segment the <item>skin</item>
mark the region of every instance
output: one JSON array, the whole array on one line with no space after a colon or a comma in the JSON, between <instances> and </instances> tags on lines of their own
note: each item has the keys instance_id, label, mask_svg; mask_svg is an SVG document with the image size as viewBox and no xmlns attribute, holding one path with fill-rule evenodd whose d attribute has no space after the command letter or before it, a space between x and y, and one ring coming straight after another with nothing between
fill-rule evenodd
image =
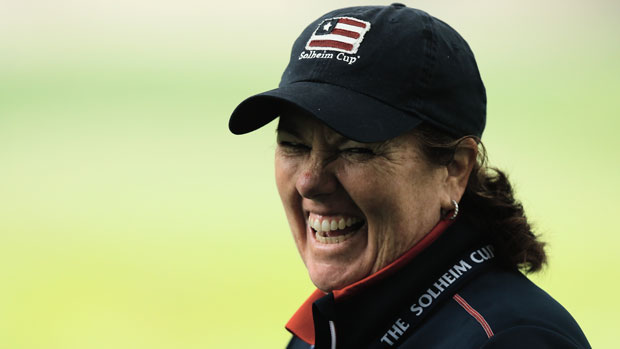
<instances>
[{"instance_id":1,"label":"skin","mask_svg":"<svg viewBox=\"0 0 620 349\"><path fill-rule=\"evenodd\" d=\"M453 210L452 199L459 201L465 189L476 155L476 143L470 139L464 140L455 153L455 159L450 165L440 166L429 163L420 152L414 135L410 132L381 143L359 143L342 136L314 118L299 111L287 111L279 120L275 161L276 183L297 248L316 287L325 292L343 288L379 270L396 259L413 246L442 219L440 212ZM366 222L348 240L335 244L319 243L307 222L310 215L314 217L357 217Z\"/></svg>"}]
</instances>

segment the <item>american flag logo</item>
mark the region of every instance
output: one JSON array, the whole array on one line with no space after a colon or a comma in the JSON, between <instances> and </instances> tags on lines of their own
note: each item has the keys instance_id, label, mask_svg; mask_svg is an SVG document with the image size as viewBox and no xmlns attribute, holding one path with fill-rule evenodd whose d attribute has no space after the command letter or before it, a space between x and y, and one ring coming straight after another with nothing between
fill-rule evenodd
<instances>
[{"instance_id":1,"label":"american flag logo","mask_svg":"<svg viewBox=\"0 0 620 349\"><path fill-rule=\"evenodd\" d=\"M335 17L323 20L313 34L306 45L306 50L330 50L343 52L352 54L356 53L365 34L370 28L370 23L365 21L349 17Z\"/></svg>"}]
</instances>

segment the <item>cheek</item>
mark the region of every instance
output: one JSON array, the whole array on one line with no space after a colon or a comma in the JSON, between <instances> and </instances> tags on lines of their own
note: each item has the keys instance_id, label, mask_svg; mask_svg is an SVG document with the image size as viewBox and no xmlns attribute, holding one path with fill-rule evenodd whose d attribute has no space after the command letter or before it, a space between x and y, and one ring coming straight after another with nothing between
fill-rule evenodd
<instances>
[{"instance_id":1,"label":"cheek","mask_svg":"<svg viewBox=\"0 0 620 349\"><path fill-rule=\"evenodd\" d=\"M406 237L416 242L432 229L437 224L441 217L441 207L440 200L442 188L441 183L435 176L424 173L426 176L422 176L401 185L408 188L407 190L402 190L399 194L400 209L399 207L400 218L404 223L398 228L408 232L410 235Z\"/></svg>"},{"instance_id":2,"label":"cheek","mask_svg":"<svg viewBox=\"0 0 620 349\"><path fill-rule=\"evenodd\" d=\"M296 166L285 159L278 159L276 156L275 167L275 178L278 191L294 242L303 261L306 263L306 244L305 221L302 214L301 198L296 189Z\"/></svg>"},{"instance_id":3,"label":"cheek","mask_svg":"<svg viewBox=\"0 0 620 349\"><path fill-rule=\"evenodd\" d=\"M377 233L377 229L383 230L387 227L388 223L393 223L392 217L397 211L400 206L398 194L401 189L398 185L394 185L393 181L386 180L387 177L382 174L377 174L376 169L365 170L365 169L355 168L341 173L338 179L353 202L364 214L373 233Z\"/></svg>"},{"instance_id":4,"label":"cheek","mask_svg":"<svg viewBox=\"0 0 620 349\"><path fill-rule=\"evenodd\" d=\"M355 203L363 212L367 219L375 239L404 240L416 239L418 235L426 233L436 224L440 217L440 181L433 171L417 171L412 167L395 174L389 173L375 169L371 173L360 169L348 171L341 176L341 183L347 183L347 191Z\"/></svg>"},{"instance_id":5,"label":"cheek","mask_svg":"<svg viewBox=\"0 0 620 349\"><path fill-rule=\"evenodd\" d=\"M296 189L295 183L296 179L296 167L294 163L289 160L280 158L276 156L275 165L275 175L276 185L287 217L292 228L295 223L294 221L301 209L301 201Z\"/></svg>"},{"instance_id":6,"label":"cheek","mask_svg":"<svg viewBox=\"0 0 620 349\"><path fill-rule=\"evenodd\" d=\"M278 191L283 202L287 194L287 193L294 189L294 177L295 170L294 166L291 162L281 157L276 155L275 164L275 178Z\"/></svg>"}]
</instances>

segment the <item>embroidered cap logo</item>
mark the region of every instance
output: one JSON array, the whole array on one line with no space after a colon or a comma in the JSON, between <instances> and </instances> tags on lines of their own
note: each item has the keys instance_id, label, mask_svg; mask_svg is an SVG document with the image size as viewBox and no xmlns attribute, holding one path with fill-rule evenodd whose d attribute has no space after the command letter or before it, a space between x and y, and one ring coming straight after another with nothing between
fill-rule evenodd
<instances>
[{"instance_id":1,"label":"embroidered cap logo","mask_svg":"<svg viewBox=\"0 0 620 349\"><path fill-rule=\"evenodd\" d=\"M349 17L334 17L322 21L312 35L305 47L306 50L330 50L353 54L357 53L359 46L363 39L365 34L370 28L370 23L365 21Z\"/></svg>"}]
</instances>

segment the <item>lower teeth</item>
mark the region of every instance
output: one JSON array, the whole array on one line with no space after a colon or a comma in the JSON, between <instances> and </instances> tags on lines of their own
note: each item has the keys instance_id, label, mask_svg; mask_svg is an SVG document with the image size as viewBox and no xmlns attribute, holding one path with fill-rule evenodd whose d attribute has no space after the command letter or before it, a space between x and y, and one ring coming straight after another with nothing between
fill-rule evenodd
<instances>
[{"instance_id":1,"label":"lower teeth","mask_svg":"<svg viewBox=\"0 0 620 349\"><path fill-rule=\"evenodd\" d=\"M353 235L356 233L354 232L348 233L348 234L331 237L326 236L322 236L319 232L315 232L315 235L318 242L329 244L333 244L342 242L348 239Z\"/></svg>"}]
</instances>

